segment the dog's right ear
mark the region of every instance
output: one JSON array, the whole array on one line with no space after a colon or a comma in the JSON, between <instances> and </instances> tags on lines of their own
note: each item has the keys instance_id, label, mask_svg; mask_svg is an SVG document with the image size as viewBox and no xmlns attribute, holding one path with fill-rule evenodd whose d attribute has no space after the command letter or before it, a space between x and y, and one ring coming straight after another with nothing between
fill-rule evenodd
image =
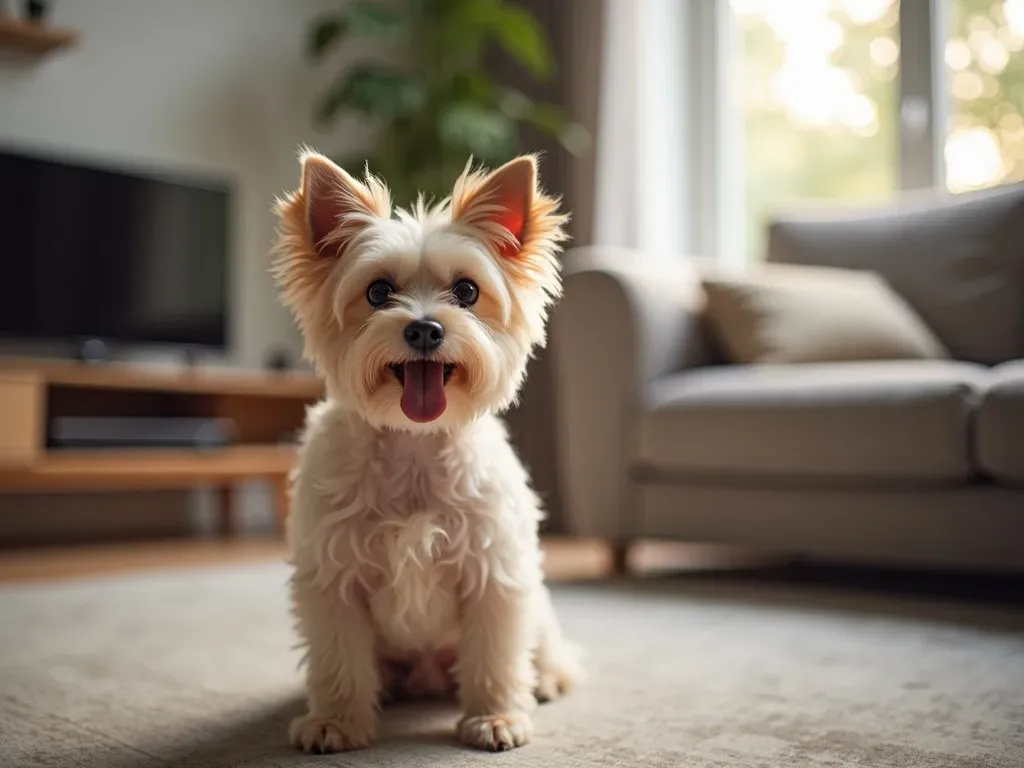
<instances>
[{"instance_id":1,"label":"dog's right ear","mask_svg":"<svg viewBox=\"0 0 1024 768\"><path fill-rule=\"evenodd\" d=\"M355 179L324 156L307 149L301 156L302 176L299 188L277 199L274 206L279 225L271 270L279 289L283 303L292 309L298 318L306 340L306 354L310 355L320 341L336 331L329 277L339 264L337 258L366 226L381 218L391 218L391 197L382 181L368 174L364 183Z\"/></svg>"},{"instance_id":2,"label":"dog's right ear","mask_svg":"<svg viewBox=\"0 0 1024 768\"><path fill-rule=\"evenodd\" d=\"M307 150L301 157L301 198L305 208L305 217L311 243L320 257L334 257L340 255L358 232L375 219L391 217L391 200L387 189L381 181L368 173L363 184L323 155Z\"/></svg>"}]
</instances>

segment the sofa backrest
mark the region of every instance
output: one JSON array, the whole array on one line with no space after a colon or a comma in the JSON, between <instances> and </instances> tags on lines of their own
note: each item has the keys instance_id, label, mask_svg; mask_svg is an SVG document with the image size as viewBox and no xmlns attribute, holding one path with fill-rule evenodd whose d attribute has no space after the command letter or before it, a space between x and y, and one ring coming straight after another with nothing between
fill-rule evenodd
<instances>
[{"instance_id":1,"label":"sofa backrest","mask_svg":"<svg viewBox=\"0 0 1024 768\"><path fill-rule=\"evenodd\" d=\"M957 359L988 364L1024 357L1024 182L972 193L910 197L900 204L864 212L788 215L776 218L769 226L767 259L772 262L819 265L878 271L909 302Z\"/></svg>"}]
</instances>

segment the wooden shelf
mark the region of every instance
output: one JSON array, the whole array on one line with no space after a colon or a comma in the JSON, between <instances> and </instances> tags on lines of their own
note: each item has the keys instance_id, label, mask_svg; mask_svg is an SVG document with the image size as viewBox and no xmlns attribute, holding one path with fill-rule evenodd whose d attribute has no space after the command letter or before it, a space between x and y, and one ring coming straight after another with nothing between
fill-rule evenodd
<instances>
[{"instance_id":1,"label":"wooden shelf","mask_svg":"<svg viewBox=\"0 0 1024 768\"><path fill-rule=\"evenodd\" d=\"M323 384L311 373L272 373L231 369L193 369L113 363L93 365L64 360L0 359L0 492L134 492L212 487L218 490L222 532L231 535L234 486L246 480L265 481L273 490L275 507L283 521L289 506L287 478L297 459L297 447L290 441L304 424L306 408L324 396ZM233 445L220 448L50 449L46 431L55 418L75 416L118 417L188 417L228 419L234 426Z\"/></svg>"},{"instance_id":2,"label":"wooden shelf","mask_svg":"<svg viewBox=\"0 0 1024 768\"><path fill-rule=\"evenodd\" d=\"M247 396L318 399L323 396L323 385L313 373L244 371L235 369L199 368L195 369L167 366L119 363L92 364L62 360L4 358L0 360L0 379L39 377L45 384L80 388L132 390L190 394L202 394L213 393L226 396Z\"/></svg>"},{"instance_id":3,"label":"wooden shelf","mask_svg":"<svg viewBox=\"0 0 1024 768\"><path fill-rule=\"evenodd\" d=\"M73 30L51 27L46 24L20 20L0 15L0 49L6 48L27 54L42 55L74 44L78 38L78 33Z\"/></svg>"},{"instance_id":4,"label":"wooden shelf","mask_svg":"<svg viewBox=\"0 0 1024 768\"><path fill-rule=\"evenodd\" d=\"M49 451L37 460L22 466L7 466L0 469L0 487L5 491L108 491L177 490L204 484L221 485L248 479L262 479L279 481L288 474L297 459L296 447L291 445L239 445L221 449L199 450L194 449L58 450Z\"/></svg>"}]
</instances>

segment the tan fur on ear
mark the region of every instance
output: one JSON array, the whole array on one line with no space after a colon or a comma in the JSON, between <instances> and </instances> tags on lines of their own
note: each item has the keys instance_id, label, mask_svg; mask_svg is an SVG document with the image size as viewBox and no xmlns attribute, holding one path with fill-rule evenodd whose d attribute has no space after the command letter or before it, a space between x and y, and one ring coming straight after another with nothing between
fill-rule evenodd
<instances>
[{"instance_id":1,"label":"tan fur on ear","mask_svg":"<svg viewBox=\"0 0 1024 768\"><path fill-rule=\"evenodd\" d=\"M306 148L300 156L302 170L300 187L276 200L274 208L279 220L277 245L271 271L279 287L283 303L294 311L305 335L308 351L324 333L330 333L334 319L329 274L338 267L340 254L374 218L389 218L391 214L390 194L382 181L368 173L362 183L322 155Z\"/></svg>"},{"instance_id":2,"label":"tan fur on ear","mask_svg":"<svg viewBox=\"0 0 1024 768\"><path fill-rule=\"evenodd\" d=\"M558 254L562 244L568 237L563 229L570 216L557 212L562 199L548 195L540 189L537 170L537 158L533 155L525 155L514 159L490 173L482 169L474 170L468 165L454 186L451 205L453 223L474 229L490 243L503 268L519 283L532 288L541 287L553 297L560 293Z\"/></svg>"},{"instance_id":3,"label":"tan fur on ear","mask_svg":"<svg viewBox=\"0 0 1024 768\"><path fill-rule=\"evenodd\" d=\"M353 237L373 218L389 218L391 214L391 202L389 193L383 182L368 173L363 184L323 155L307 150L301 157L302 172L301 189L306 208L306 216L312 242L323 255L338 255Z\"/></svg>"}]
</instances>

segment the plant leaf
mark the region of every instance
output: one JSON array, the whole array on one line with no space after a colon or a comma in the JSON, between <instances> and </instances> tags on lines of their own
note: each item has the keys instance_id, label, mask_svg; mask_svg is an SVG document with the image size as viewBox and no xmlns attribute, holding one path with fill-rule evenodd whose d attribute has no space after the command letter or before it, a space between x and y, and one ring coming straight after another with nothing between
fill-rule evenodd
<instances>
[{"instance_id":1,"label":"plant leaf","mask_svg":"<svg viewBox=\"0 0 1024 768\"><path fill-rule=\"evenodd\" d=\"M554 72L554 58L545 32L541 24L528 9L514 4L487 4L492 10L488 15L490 22L490 27L498 42L506 52L534 77L541 80L549 80Z\"/></svg>"},{"instance_id":2,"label":"plant leaf","mask_svg":"<svg viewBox=\"0 0 1024 768\"><path fill-rule=\"evenodd\" d=\"M369 36L387 39L397 39L407 32L409 27L407 16L379 2L372 0L352 0L344 6L342 12L347 19L354 34Z\"/></svg>"},{"instance_id":3,"label":"plant leaf","mask_svg":"<svg viewBox=\"0 0 1024 768\"><path fill-rule=\"evenodd\" d=\"M555 136L565 149L574 155L580 155L591 145L590 133L581 125L572 121L566 111L557 105L545 103L536 104L516 89L505 89L499 99L498 105L502 112L518 122L523 122L534 126L544 132Z\"/></svg>"},{"instance_id":4,"label":"plant leaf","mask_svg":"<svg viewBox=\"0 0 1024 768\"><path fill-rule=\"evenodd\" d=\"M514 121L499 110L487 108L477 104L466 103L454 105L444 110L440 119L440 129L441 137L446 146L455 152L471 154L486 163L500 162L509 157L514 151L516 134Z\"/></svg>"},{"instance_id":5,"label":"plant leaf","mask_svg":"<svg viewBox=\"0 0 1024 768\"><path fill-rule=\"evenodd\" d=\"M551 104L536 104L529 115L525 119L529 122L545 132L556 135L560 134L565 129L569 122L567 114L560 108Z\"/></svg>"},{"instance_id":6,"label":"plant leaf","mask_svg":"<svg viewBox=\"0 0 1024 768\"><path fill-rule=\"evenodd\" d=\"M368 65L361 65L353 68L343 77L337 81L317 107L316 114L317 121L322 124L329 123L339 111L345 110L358 112L370 118L391 121L416 113L426 102L426 90L421 82L405 74Z\"/></svg>"},{"instance_id":7,"label":"plant leaf","mask_svg":"<svg viewBox=\"0 0 1024 768\"><path fill-rule=\"evenodd\" d=\"M520 90L513 88L504 88L501 92L498 98L498 107L507 115L516 120L527 120L536 108L532 100Z\"/></svg>"},{"instance_id":8,"label":"plant leaf","mask_svg":"<svg viewBox=\"0 0 1024 768\"><path fill-rule=\"evenodd\" d=\"M556 136L558 140L567 151L574 155L581 155L592 144L590 133L582 125L571 120L567 112L559 106L552 104L543 103L534 105L532 113L524 119L541 130Z\"/></svg>"},{"instance_id":9,"label":"plant leaf","mask_svg":"<svg viewBox=\"0 0 1024 768\"><path fill-rule=\"evenodd\" d=\"M386 40L396 40L402 38L409 30L409 22L405 16L379 2L372 0L353 0L344 5L338 13L328 17L323 17L315 21L309 39L309 53L313 59L321 58L328 49L349 34Z\"/></svg>"},{"instance_id":10,"label":"plant leaf","mask_svg":"<svg viewBox=\"0 0 1024 768\"><path fill-rule=\"evenodd\" d=\"M481 72L470 71L458 73L452 76L450 92L455 100L482 103L491 103L494 98L495 85L487 75Z\"/></svg>"},{"instance_id":11,"label":"plant leaf","mask_svg":"<svg viewBox=\"0 0 1024 768\"><path fill-rule=\"evenodd\" d=\"M325 51L339 38L345 33L345 23L341 19L334 17L327 17L316 20L313 24L307 42L309 56L315 60L322 56Z\"/></svg>"},{"instance_id":12,"label":"plant leaf","mask_svg":"<svg viewBox=\"0 0 1024 768\"><path fill-rule=\"evenodd\" d=\"M592 144L592 139L590 133L580 123L570 122L559 132L558 137L559 141L566 150L571 154L575 156L583 154Z\"/></svg>"}]
</instances>

